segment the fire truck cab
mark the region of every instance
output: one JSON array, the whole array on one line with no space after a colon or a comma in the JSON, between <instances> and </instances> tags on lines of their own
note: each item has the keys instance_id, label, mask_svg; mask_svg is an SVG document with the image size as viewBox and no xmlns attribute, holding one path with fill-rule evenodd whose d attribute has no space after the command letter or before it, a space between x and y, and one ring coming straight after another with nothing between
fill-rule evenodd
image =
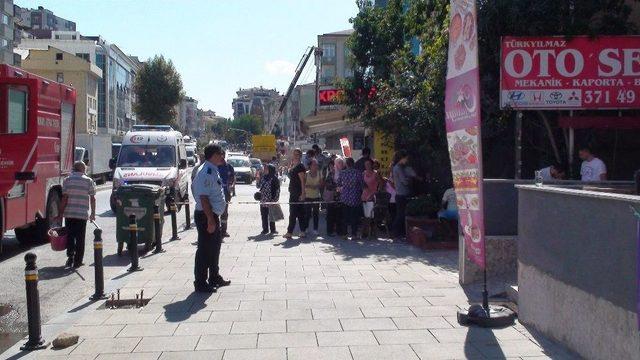
<instances>
[{"instance_id":1,"label":"fire truck cab","mask_svg":"<svg viewBox=\"0 0 640 360\"><path fill-rule=\"evenodd\" d=\"M74 144L74 116L76 100L76 91L72 88L8 65L0 65L0 251L2 237L7 230L15 230L16 237L20 242L41 241L46 238L46 233L54 219L58 214L58 207L61 200L62 181L72 168Z\"/></svg>"}]
</instances>

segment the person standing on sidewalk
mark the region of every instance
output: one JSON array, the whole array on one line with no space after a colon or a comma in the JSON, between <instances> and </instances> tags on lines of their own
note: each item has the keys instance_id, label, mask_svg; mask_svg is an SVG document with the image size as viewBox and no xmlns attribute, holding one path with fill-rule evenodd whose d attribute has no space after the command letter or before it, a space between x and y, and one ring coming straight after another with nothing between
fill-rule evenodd
<instances>
[{"instance_id":1,"label":"person standing on sidewalk","mask_svg":"<svg viewBox=\"0 0 640 360\"><path fill-rule=\"evenodd\" d=\"M362 212L362 203L361 199L364 180L363 179L363 173L355 168L355 161L350 157L345 160L346 165L346 169L341 172L338 178L337 185L340 192L340 200L343 205L343 215L347 226L347 232L344 239L348 239L348 228L351 227L351 235L353 240L357 239L358 235L358 230L360 219Z\"/></svg>"},{"instance_id":2,"label":"person standing on sidewalk","mask_svg":"<svg viewBox=\"0 0 640 360\"><path fill-rule=\"evenodd\" d=\"M312 159L310 163L309 169L306 173L305 178L305 192L306 196L304 201L308 203L306 206L306 220L308 224L313 218L313 235L318 236L319 215L320 207L319 203L321 199L320 196L320 191L322 184L322 178L320 172L319 164L316 159Z\"/></svg>"},{"instance_id":3,"label":"person standing on sidewalk","mask_svg":"<svg viewBox=\"0 0 640 360\"><path fill-rule=\"evenodd\" d=\"M362 149L362 157L355 162L355 169L359 170L361 172L365 170L365 163L367 160L371 160L371 149L367 147L366 147Z\"/></svg>"},{"instance_id":4,"label":"person standing on sidewalk","mask_svg":"<svg viewBox=\"0 0 640 360\"><path fill-rule=\"evenodd\" d=\"M365 168L363 174L364 186L362 194L362 199L364 218L364 222L362 232L362 237L374 236L375 232L374 215L374 202L375 194L379 191L380 183L378 172L374 168L374 162L371 158L364 162Z\"/></svg>"},{"instance_id":5,"label":"person standing on sidewalk","mask_svg":"<svg viewBox=\"0 0 640 360\"><path fill-rule=\"evenodd\" d=\"M339 201L339 194L337 190L337 180L341 171L344 167L344 161L340 158L335 158L330 162L324 184L325 184L323 196L323 200L327 203L327 213L326 218L327 232L327 236L331 237L336 235L343 235L343 224L341 203Z\"/></svg>"},{"instance_id":6,"label":"person standing on sidewalk","mask_svg":"<svg viewBox=\"0 0 640 360\"><path fill-rule=\"evenodd\" d=\"M288 239L292 238L297 220L300 228L300 237L303 238L306 236L305 232L308 225L305 218L305 205L301 203L305 198L305 176L306 170L304 166L301 162L302 156L302 151L299 149L295 149L292 155L292 159L288 174L290 180L289 185L289 191L290 195L289 200L290 205L289 222L287 232L284 237Z\"/></svg>"},{"instance_id":7,"label":"person standing on sidewalk","mask_svg":"<svg viewBox=\"0 0 640 360\"><path fill-rule=\"evenodd\" d=\"M229 285L231 281L226 281L219 275L219 258L222 239L221 235L220 216L225 210L226 204L222 181L217 168L224 163L224 157L222 149L218 145L209 144L204 149L205 162L196 175L193 184L193 195L196 201L194 217L198 234L194 268L194 274L195 278L194 285L196 292L215 292L218 287Z\"/></svg>"},{"instance_id":8,"label":"person standing on sidewalk","mask_svg":"<svg viewBox=\"0 0 640 360\"><path fill-rule=\"evenodd\" d=\"M274 165L270 164L265 167L258 181L257 186L261 195L260 200L260 209L262 225L262 235L268 234L269 232L273 235L277 233L275 219L270 212L271 207L280 206L276 204L264 204L279 201L280 189L280 183L276 175L276 169Z\"/></svg>"},{"instance_id":9,"label":"person standing on sidewalk","mask_svg":"<svg viewBox=\"0 0 640 360\"><path fill-rule=\"evenodd\" d=\"M412 180L418 178L416 173L411 167L407 165L408 160L408 156L407 152L403 150L399 150L396 154L392 172L393 182L395 186L396 194L395 198L396 204L396 215L393 228L395 235L397 239L402 239L406 233L405 224L405 211L408 199L411 195L411 186Z\"/></svg>"},{"instance_id":10,"label":"person standing on sidewalk","mask_svg":"<svg viewBox=\"0 0 640 360\"><path fill-rule=\"evenodd\" d=\"M219 176L221 179L223 187L225 201L226 203L224 211L221 216L221 233L222 237L229 237L229 234L227 233L228 213L228 208L232 193L234 188L235 174L233 167L224 160L225 153L226 152L222 151L222 163L216 167L218 167Z\"/></svg>"},{"instance_id":11,"label":"person standing on sidewalk","mask_svg":"<svg viewBox=\"0 0 640 360\"><path fill-rule=\"evenodd\" d=\"M82 161L74 162L73 171L64 181L62 191L63 195L59 210L59 214L64 216L65 220L65 226L67 230L67 256L66 267L70 267L77 268L83 265L83 259L85 248L85 237L87 220L95 221L95 208L96 204L95 200L96 188L95 182L85 174L86 166Z\"/></svg>"}]
</instances>

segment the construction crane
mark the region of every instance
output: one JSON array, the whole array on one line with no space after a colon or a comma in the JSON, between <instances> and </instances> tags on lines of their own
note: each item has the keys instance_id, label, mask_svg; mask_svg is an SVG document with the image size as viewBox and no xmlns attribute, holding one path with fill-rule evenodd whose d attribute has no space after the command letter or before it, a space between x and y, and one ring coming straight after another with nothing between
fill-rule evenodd
<instances>
[{"instance_id":1,"label":"construction crane","mask_svg":"<svg viewBox=\"0 0 640 360\"><path fill-rule=\"evenodd\" d=\"M306 49L296 68L294 76L280 104L278 111L277 118L270 125L269 133L273 130L274 125L279 122L282 116L287 103L297 83L311 56L318 47L312 46Z\"/></svg>"}]
</instances>

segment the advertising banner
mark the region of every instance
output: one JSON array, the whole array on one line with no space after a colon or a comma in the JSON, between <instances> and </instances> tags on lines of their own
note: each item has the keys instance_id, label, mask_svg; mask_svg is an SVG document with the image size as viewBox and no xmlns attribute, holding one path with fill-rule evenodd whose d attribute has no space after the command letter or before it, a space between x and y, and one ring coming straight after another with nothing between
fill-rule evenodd
<instances>
[{"instance_id":1,"label":"advertising banner","mask_svg":"<svg viewBox=\"0 0 640 360\"><path fill-rule=\"evenodd\" d=\"M485 257L482 176L482 153L480 131L481 118L480 103L479 71L478 66L476 6L475 0L451 0L451 19L449 31L449 52L445 99L445 114L447 136L454 186L456 193L460 219L460 227L463 233L468 258L483 269L485 265Z\"/></svg>"},{"instance_id":2,"label":"advertising banner","mask_svg":"<svg viewBox=\"0 0 640 360\"><path fill-rule=\"evenodd\" d=\"M501 47L501 78L500 95L502 108L525 109L627 109L640 107L640 36L602 36L597 38L577 37L568 40L564 37L554 36L545 37L503 37Z\"/></svg>"},{"instance_id":3,"label":"advertising banner","mask_svg":"<svg viewBox=\"0 0 640 360\"><path fill-rule=\"evenodd\" d=\"M390 175L390 168L392 160L394 149L392 138L381 132L377 130L374 134L374 158L380 162L380 166L379 173L386 177Z\"/></svg>"}]
</instances>

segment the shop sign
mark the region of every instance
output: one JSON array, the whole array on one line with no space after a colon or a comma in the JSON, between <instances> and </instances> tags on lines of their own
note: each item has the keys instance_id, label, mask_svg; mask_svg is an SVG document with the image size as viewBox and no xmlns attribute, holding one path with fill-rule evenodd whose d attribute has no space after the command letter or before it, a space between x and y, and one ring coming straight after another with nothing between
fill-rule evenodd
<instances>
[{"instance_id":1,"label":"shop sign","mask_svg":"<svg viewBox=\"0 0 640 360\"><path fill-rule=\"evenodd\" d=\"M500 102L502 108L525 109L628 109L640 107L640 36L604 36L593 38L582 36L569 39L558 36L546 37L502 37Z\"/></svg>"}]
</instances>

